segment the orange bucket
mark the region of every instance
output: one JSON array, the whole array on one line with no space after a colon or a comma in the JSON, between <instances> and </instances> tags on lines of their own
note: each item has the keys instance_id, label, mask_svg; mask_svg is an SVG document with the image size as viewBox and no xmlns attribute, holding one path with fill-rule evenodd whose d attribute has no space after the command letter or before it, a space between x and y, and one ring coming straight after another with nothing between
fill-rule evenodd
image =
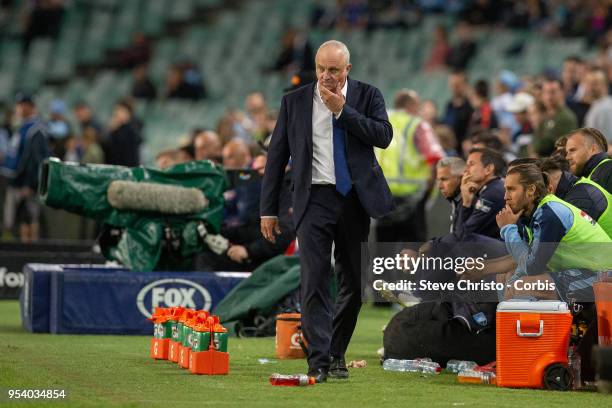
<instances>
[{"instance_id":1,"label":"orange bucket","mask_svg":"<svg viewBox=\"0 0 612 408\"><path fill-rule=\"evenodd\" d=\"M301 313L282 313L277 316L276 323L276 339L275 343L276 351L276 355L278 359L297 359L306 357L303 347L305 347L305 341L303 338L301 330Z\"/></svg>"},{"instance_id":2,"label":"orange bucket","mask_svg":"<svg viewBox=\"0 0 612 408\"><path fill-rule=\"evenodd\" d=\"M595 296L595 300L597 313L598 337L600 346L612 346L612 280L606 280L602 281L594 282L593 288Z\"/></svg>"}]
</instances>

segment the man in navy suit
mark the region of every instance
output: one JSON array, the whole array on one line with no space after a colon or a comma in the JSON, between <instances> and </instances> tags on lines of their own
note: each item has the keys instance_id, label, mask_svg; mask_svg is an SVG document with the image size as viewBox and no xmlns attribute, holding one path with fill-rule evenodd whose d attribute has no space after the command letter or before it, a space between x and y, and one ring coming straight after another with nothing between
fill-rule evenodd
<instances>
[{"instance_id":1,"label":"man in navy suit","mask_svg":"<svg viewBox=\"0 0 612 408\"><path fill-rule=\"evenodd\" d=\"M278 221L279 196L286 165L291 157L293 178L292 183L293 215L300 249L302 328L308 347L308 374L320 382L325 381L328 375L334 378L349 378L344 356L355 327L361 304L361 242L367 242L371 217L379 218L393 209L392 197L382 171L375 157L373 147L386 148L392 140L392 128L388 119L382 94L375 87L347 78L351 67L349 50L340 41L329 41L321 45L315 57L317 82L294 90L283 97L276 126L271 138L261 197L261 231L266 239L273 241L280 232ZM334 308L330 292L332 244L335 244L334 256L338 287L337 301Z\"/></svg>"}]
</instances>

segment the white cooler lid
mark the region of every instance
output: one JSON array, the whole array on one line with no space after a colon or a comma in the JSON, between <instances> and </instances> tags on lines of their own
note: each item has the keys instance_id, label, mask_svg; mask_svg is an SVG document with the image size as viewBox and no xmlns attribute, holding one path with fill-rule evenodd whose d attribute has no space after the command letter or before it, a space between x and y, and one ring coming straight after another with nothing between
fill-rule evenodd
<instances>
[{"instance_id":1,"label":"white cooler lid","mask_svg":"<svg viewBox=\"0 0 612 408\"><path fill-rule=\"evenodd\" d=\"M554 300L537 300L515 299L512 299L498 303L497 312L536 312L559 313L568 313L569 309L568 304L565 302Z\"/></svg>"}]
</instances>

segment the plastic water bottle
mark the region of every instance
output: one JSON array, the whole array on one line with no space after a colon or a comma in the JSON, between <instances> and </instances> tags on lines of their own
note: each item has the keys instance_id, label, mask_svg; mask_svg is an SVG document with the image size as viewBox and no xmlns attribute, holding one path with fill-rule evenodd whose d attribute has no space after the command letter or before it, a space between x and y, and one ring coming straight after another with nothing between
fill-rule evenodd
<instances>
[{"instance_id":1,"label":"plastic water bottle","mask_svg":"<svg viewBox=\"0 0 612 408\"><path fill-rule=\"evenodd\" d=\"M421 359L408 360L390 359L386 359L383 363L383 369L387 371L408 372L413 372L429 374L438 374L442 371L440 365L428 358Z\"/></svg>"},{"instance_id":2,"label":"plastic water bottle","mask_svg":"<svg viewBox=\"0 0 612 408\"><path fill-rule=\"evenodd\" d=\"M446 366L446 370L451 372L454 373L458 373L465 370L472 369L477 366L477 363L473 361L455 360L449 360Z\"/></svg>"},{"instance_id":3,"label":"plastic water bottle","mask_svg":"<svg viewBox=\"0 0 612 408\"><path fill-rule=\"evenodd\" d=\"M581 376L581 356L576 352L575 346L568 349L568 365L573 375L573 379L572 388L575 389L579 389L582 387Z\"/></svg>"},{"instance_id":4,"label":"plastic water bottle","mask_svg":"<svg viewBox=\"0 0 612 408\"><path fill-rule=\"evenodd\" d=\"M269 381L271 385L276 386L300 386L315 385L315 379L304 374L290 375L283 375L275 373L270 376Z\"/></svg>"},{"instance_id":5,"label":"plastic water bottle","mask_svg":"<svg viewBox=\"0 0 612 408\"><path fill-rule=\"evenodd\" d=\"M485 384L496 384L496 374L493 372L484 372L471 369L467 369L459 372L458 379L460 383Z\"/></svg>"}]
</instances>

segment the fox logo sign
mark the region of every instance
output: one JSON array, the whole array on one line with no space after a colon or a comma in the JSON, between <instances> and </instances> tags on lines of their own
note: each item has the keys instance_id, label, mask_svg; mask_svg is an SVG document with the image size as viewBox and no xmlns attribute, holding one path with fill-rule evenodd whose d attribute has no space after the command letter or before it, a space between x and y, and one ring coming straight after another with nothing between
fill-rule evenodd
<instances>
[{"instance_id":1,"label":"fox logo sign","mask_svg":"<svg viewBox=\"0 0 612 408\"><path fill-rule=\"evenodd\" d=\"M138 294L136 302L139 310L145 317L149 318L156 307L175 307L179 306L197 309L209 310L211 306L211 297L209 292L201 285L186 279L162 279L153 282L142 288Z\"/></svg>"}]
</instances>

